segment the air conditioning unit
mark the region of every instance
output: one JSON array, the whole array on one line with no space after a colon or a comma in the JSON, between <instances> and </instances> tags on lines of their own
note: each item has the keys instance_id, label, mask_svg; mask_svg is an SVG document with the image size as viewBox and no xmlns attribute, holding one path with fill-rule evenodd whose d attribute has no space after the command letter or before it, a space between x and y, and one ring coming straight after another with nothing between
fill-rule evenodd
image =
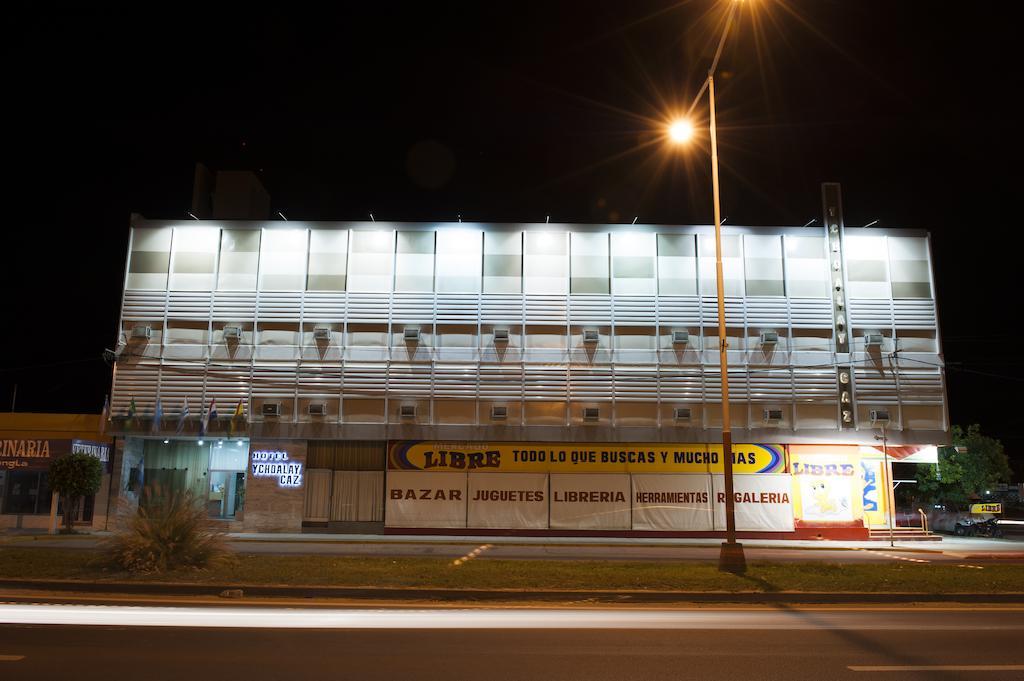
<instances>
[{"instance_id":1,"label":"air conditioning unit","mask_svg":"<svg viewBox=\"0 0 1024 681\"><path fill-rule=\"evenodd\" d=\"M677 330L672 332L672 345L685 345L689 343L689 334L688 330Z\"/></svg>"},{"instance_id":2,"label":"air conditioning unit","mask_svg":"<svg viewBox=\"0 0 1024 681\"><path fill-rule=\"evenodd\" d=\"M408 328L408 327L404 329L403 336L405 342L412 343L418 343L420 340L420 328Z\"/></svg>"},{"instance_id":3,"label":"air conditioning unit","mask_svg":"<svg viewBox=\"0 0 1024 681\"><path fill-rule=\"evenodd\" d=\"M779 338L777 331L764 331L760 333L760 341L761 345L777 345Z\"/></svg>"},{"instance_id":4,"label":"air conditioning unit","mask_svg":"<svg viewBox=\"0 0 1024 681\"><path fill-rule=\"evenodd\" d=\"M877 409L875 410L870 410L869 415L871 423L881 425L889 424L890 418L890 412L886 409Z\"/></svg>"},{"instance_id":5,"label":"air conditioning unit","mask_svg":"<svg viewBox=\"0 0 1024 681\"><path fill-rule=\"evenodd\" d=\"M399 414L400 418L405 419L411 419L416 417L417 407L414 405L400 405L399 410Z\"/></svg>"},{"instance_id":6,"label":"air conditioning unit","mask_svg":"<svg viewBox=\"0 0 1024 681\"><path fill-rule=\"evenodd\" d=\"M783 419L783 410L779 409L766 409L763 410L763 418L766 423L780 423Z\"/></svg>"},{"instance_id":7,"label":"air conditioning unit","mask_svg":"<svg viewBox=\"0 0 1024 681\"><path fill-rule=\"evenodd\" d=\"M311 416L326 416L327 412L327 407L326 403L320 402L317 402L308 404L308 414Z\"/></svg>"},{"instance_id":8,"label":"air conditioning unit","mask_svg":"<svg viewBox=\"0 0 1024 681\"><path fill-rule=\"evenodd\" d=\"M225 326L223 329L223 336L225 341L240 341L242 337L242 328L239 326Z\"/></svg>"},{"instance_id":9,"label":"air conditioning unit","mask_svg":"<svg viewBox=\"0 0 1024 681\"><path fill-rule=\"evenodd\" d=\"M867 333L864 337L866 347L881 347L884 341L884 336L879 333Z\"/></svg>"},{"instance_id":10,"label":"air conditioning unit","mask_svg":"<svg viewBox=\"0 0 1024 681\"><path fill-rule=\"evenodd\" d=\"M594 344L598 343L599 339L599 334L597 330L589 330L583 330L583 342L586 344Z\"/></svg>"},{"instance_id":11,"label":"air conditioning unit","mask_svg":"<svg viewBox=\"0 0 1024 681\"><path fill-rule=\"evenodd\" d=\"M332 332L331 328L326 326L318 326L314 328L313 333L314 341L319 342L328 342L331 340Z\"/></svg>"},{"instance_id":12,"label":"air conditioning unit","mask_svg":"<svg viewBox=\"0 0 1024 681\"><path fill-rule=\"evenodd\" d=\"M135 325L131 331L131 338L136 339L143 339L147 340L151 338L152 334L152 327L147 325Z\"/></svg>"},{"instance_id":13,"label":"air conditioning unit","mask_svg":"<svg viewBox=\"0 0 1024 681\"><path fill-rule=\"evenodd\" d=\"M264 402L261 407L261 414L265 417L277 417L281 416L282 410L282 405L278 402Z\"/></svg>"},{"instance_id":14,"label":"air conditioning unit","mask_svg":"<svg viewBox=\"0 0 1024 681\"><path fill-rule=\"evenodd\" d=\"M691 409L684 407L676 407L673 411L673 416L676 421L687 422L691 420Z\"/></svg>"},{"instance_id":15,"label":"air conditioning unit","mask_svg":"<svg viewBox=\"0 0 1024 681\"><path fill-rule=\"evenodd\" d=\"M584 407L582 413L583 421L588 422L594 422L598 421L600 416L600 412L599 408L595 407Z\"/></svg>"},{"instance_id":16,"label":"air conditioning unit","mask_svg":"<svg viewBox=\"0 0 1024 681\"><path fill-rule=\"evenodd\" d=\"M490 416L492 420L506 420L508 415L508 408L505 406L492 406L490 412Z\"/></svg>"},{"instance_id":17,"label":"air conditioning unit","mask_svg":"<svg viewBox=\"0 0 1024 681\"><path fill-rule=\"evenodd\" d=\"M510 335L508 328L495 328L493 332L493 338L495 343L508 343Z\"/></svg>"}]
</instances>

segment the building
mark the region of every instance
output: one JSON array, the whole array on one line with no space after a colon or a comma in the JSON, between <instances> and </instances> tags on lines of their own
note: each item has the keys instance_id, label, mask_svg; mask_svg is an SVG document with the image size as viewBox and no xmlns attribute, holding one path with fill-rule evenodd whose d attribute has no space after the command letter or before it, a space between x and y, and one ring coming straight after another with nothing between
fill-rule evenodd
<instances>
[{"instance_id":1,"label":"building","mask_svg":"<svg viewBox=\"0 0 1024 681\"><path fill-rule=\"evenodd\" d=\"M154 221L133 217L113 389L111 431L118 435L114 477L122 515L139 503L139 479L170 489L190 489L209 505L210 513L240 531L311 531L715 534L724 528L721 486L721 377L718 360L713 228L707 226L250 221ZM723 240L733 436L739 535L861 537L887 522L881 426L894 459L932 463L949 433L928 234L918 230L844 228L838 185L824 185L824 227L725 227Z\"/></svg>"},{"instance_id":2,"label":"building","mask_svg":"<svg viewBox=\"0 0 1024 681\"><path fill-rule=\"evenodd\" d=\"M0 530L44 530L50 528L53 499L48 482L48 471L52 460L71 453L85 453L98 457L103 464L105 472L97 495L80 499L75 526L106 530L111 494L111 438L102 433L100 415L76 414L0 413ZM56 521L62 523L63 510L58 504Z\"/></svg>"}]
</instances>

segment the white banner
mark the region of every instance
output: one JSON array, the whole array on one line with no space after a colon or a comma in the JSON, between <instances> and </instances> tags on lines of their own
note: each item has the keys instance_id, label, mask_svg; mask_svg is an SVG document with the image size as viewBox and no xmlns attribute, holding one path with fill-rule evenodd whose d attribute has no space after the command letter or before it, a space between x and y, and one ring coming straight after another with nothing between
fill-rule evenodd
<instances>
[{"instance_id":1,"label":"white banner","mask_svg":"<svg viewBox=\"0 0 1024 681\"><path fill-rule=\"evenodd\" d=\"M739 531L762 531L785 532L793 531L794 527L791 499L792 495L792 476L786 474L734 475L734 484L736 528ZM725 508L724 475L713 475L715 518L715 530L722 530L726 529Z\"/></svg>"},{"instance_id":2,"label":"white banner","mask_svg":"<svg viewBox=\"0 0 1024 681\"><path fill-rule=\"evenodd\" d=\"M629 530L631 526L630 513L630 474L550 474L551 499L550 504L550 529L619 530Z\"/></svg>"},{"instance_id":3,"label":"white banner","mask_svg":"<svg viewBox=\"0 0 1024 681\"><path fill-rule=\"evenodd\" d=\"M711 501L711 476L706 474L634 474L632 478L633 488L633 506L632 521L634 530L649 530L708 531L713 530L713 517Z\"/></svg>"},{"instance_id":4,"label":"white banner","mask_svg":"<svg viewBox=\"0 0 1024 681\"><path fill-rule=\"evenodd\" d=\"M388 471L387 476L387 491L385 521L386 527L415 528L466 528L467 510L467 475L463 473L441 473Z\"/></svg>"},{"instance_id":5,"label":"white banner","mask_svg":"<svg viewBox=\"0 0 1024 681\"><path fill-rule=\"evenodd\" d=\"M548 529L548 476L544 473L470 473L468 477L468 528L517 529Z\"/></svg>"}]
</instances>

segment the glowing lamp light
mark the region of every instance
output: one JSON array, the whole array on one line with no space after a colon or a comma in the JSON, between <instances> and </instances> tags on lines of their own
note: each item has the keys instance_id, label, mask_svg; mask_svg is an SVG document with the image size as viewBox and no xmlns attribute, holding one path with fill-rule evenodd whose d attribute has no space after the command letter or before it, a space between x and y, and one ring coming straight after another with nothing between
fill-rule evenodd
<instances>
[{"instance_id":1,"label":"glowing lamp light","mask_svg":"<svg viewBox=\"0 0 1024 681\"><path fill-rule=\"evenodd\" d=\"M669 138L676 143L683 143L687 142L693 137L694 131L692 124L688 121L681 119L671 123L668 129Z\"/></svg>"}]
</instances>

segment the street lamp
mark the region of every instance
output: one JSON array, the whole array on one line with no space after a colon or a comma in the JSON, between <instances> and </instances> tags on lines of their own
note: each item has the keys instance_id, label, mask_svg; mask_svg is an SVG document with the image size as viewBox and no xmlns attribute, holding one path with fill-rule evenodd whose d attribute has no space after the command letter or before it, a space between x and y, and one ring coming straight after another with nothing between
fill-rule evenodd
<instances>
[{"instance_id":1,"label":"street lamp","mask_svg":"<svg viewBox=\"0 0 1024 681\"><path fill-rule=\"evenodd\" d=\"M690 107L687 117L677 119L668 126L668 138L675 143L684 143L693 138L693 125L689 121L689 116L706 89L709 96L709 124L711 155L713 200L715 231L718 326L722 397L722 435L726 522L726 540L721 546L719 564L719 570L739 574L745 572L746 566L742 544L736 542L734 480L730 413L729 402L727 345L721 234L721 218L714 76L729 30L735 18L740 2L735 0L731 6L717 50L705 81Z\"/></svg>"}]
</instances>

